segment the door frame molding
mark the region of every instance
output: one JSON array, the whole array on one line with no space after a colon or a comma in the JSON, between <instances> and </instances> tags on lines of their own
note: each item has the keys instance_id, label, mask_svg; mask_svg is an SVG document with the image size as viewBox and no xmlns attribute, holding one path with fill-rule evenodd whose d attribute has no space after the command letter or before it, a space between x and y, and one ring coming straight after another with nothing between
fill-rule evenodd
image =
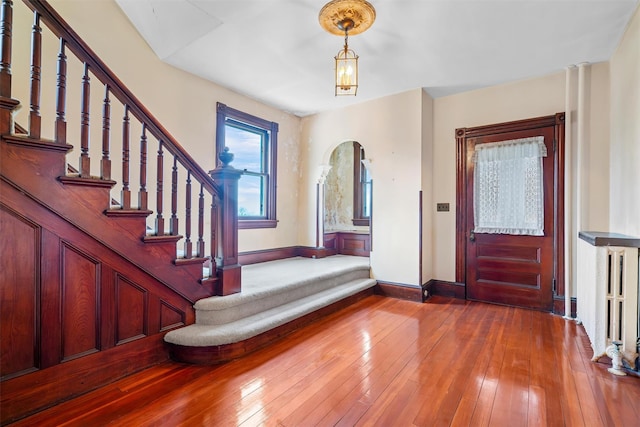
<instances>
[{"instance_id":1,"label":"door frame molding","mask_svg":"<svg viewBox=\"0 0 640 427\"><path fill-rule=\"evenodd\" d=\"M554 188L554 237L553 241L554 253L554 276L557 281L552 293L554 298L564 295L564 165L565 161L564 152L564 141L565 113L561 112L554 115L468 128L456 128L455 133L457 147L456 160L457 167L456 184L456 269L455 278L456 282L465 285L465 297L467 293L466 286L466 265L467 235L466 231L467 217L467 179L471 160L467 152L467 139L477 137L554 126Z\"/></svg>"}]
</instances>

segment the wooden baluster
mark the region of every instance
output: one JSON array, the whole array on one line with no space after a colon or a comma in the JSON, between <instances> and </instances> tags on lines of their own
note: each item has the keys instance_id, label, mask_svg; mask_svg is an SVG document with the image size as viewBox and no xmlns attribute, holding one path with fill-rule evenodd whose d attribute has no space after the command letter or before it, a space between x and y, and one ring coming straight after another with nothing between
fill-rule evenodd
<instances>
[{"instance_id":1,"label":"wooden baluster","mask_svg":"<svg viewBox=\"0 0 640 427\"><path fill-rule=\"evenodd\" d=\"M103 121L102 144L101 174L101 178L107 180L111 180L111 161L109 157L110 155L110 111L109 86L105 84L105 97L103 107Z\"/></svg>"},{"instance_id":2,"label":"wooden baluster","mask_svg":"<svg viewBox=\"0 0 640 427\"><path fill-rule=\"evenodd\" d=\"M170 234L176 236L174 235L178 235L178 219L177 215L178 183L178 176L177 157L174 155L174 159L172 171L172 178L171 201L171 207L170 230Z\"/></svg>"},{"instance_id":3,"label":"wooden baluster","mask_svg":"<svg viewBox=\"0 0 640 427\"><path fill-rule=\"evenodd\" d=\"M188 259L193 257L193 245L190 238L191 232L191 201L192 196L191 181L191 172L187 170L186 191L186 199L185 222L185 237L184 250L185 254L184 257Z\"/></svg>"},{"instance_id":4,"label":"wooden baluster","mask_svg":"<svg viewBox=\"0 0 640 427\"><path fill-rule=\"evenodd\" d=\"M146 128L146 124L142 123L142 132L140 142L140 182L139 199L138 204L139 210L148 210L148 195L146 186L147 184L147 145Z\"/></svg>"},{"instance_id":5,"label":"wooden baluster","mask_svg":"<svg viewBox=\"0 0 640 427\"><path fill-rule=\"evenodd\" d=\"M66 85L67 63L67 58L65 52L65 42L61 37L57 64L57 84L56 107L55 136L55 142L62 144L66 144L66 132L67 126L65 117L66 111Z\"/></svg>"},{"instance_id":6,"label":"wooden baluster","mask_svg":"<svg viewBox=\"0 0 640 427\"><path fill-rule=\"evenodd\" d=\"M84 74L82 78L82 88L81 121L81 144L80 173L80 177L90 177L90 171L89 143L90 133L90 88L89 65L85 61L84 66Z\"/></svg>"},{"instance_id":7,"label":"wooden baluster","mask_svg":"<svg viewBox=\"0 0 640 427\"><path fill-rule=\"evenodd\" d=\"M2 0L2 4L0 10L0 50L1 54L0 63L0 97L11 98L11 61L13 12L12 7L14 3L10 0Z\"/></svg>"},{"instance_id":8,"label":"wooden baluster","mask_svg":"<svg viewBox=\"0 0 640 427\"><path fill-rule=\"evenodd\" d=\"M157 197L156 208L157 212L155 225L156 235L160 236L164 234L163 202L163 143L160 139L157 160Z\"/></svg>"},{"instance_id":9,"label":"wooden baluster","mask_svg":"<svg viewBox=\"0 0 640 427\"><path fill-rule=\"evenodd\" d=\"M129 186L129 179L130 175L129 171L130 153L130 130L129 107L125 104L124 109L122 140L122 183L123 187L121 195L121 199L122 209L131 209L131 194Z\"/></svg>"},{"instance_id":10,"label":"wooden baluster","mask_svg":"<svg viewBox=\"0 0 640 427\"><path fill-rule=\"evenodd\" d=\"M40 16L38 12L34 12L34 20L32 28L31 53L31 82L30 103L29 126L29 134L33 139L39 139L41 135L40 97L41 87L42 30L40 26Z\"/></svg>"},{"instance_id":11,"label":"wooden baluster","mask_svg":"<svg viewBox=\"0 0 640 427\"><path fill-rule=\"evenodd\" d=\"M204 194L203 185L201 182L200 189L198 207L198 230L197 253L197 257L205 257L205 243L203 238L204 234ZM216 226L212 223L212 227Z\"/></svg>"}]
</instances>

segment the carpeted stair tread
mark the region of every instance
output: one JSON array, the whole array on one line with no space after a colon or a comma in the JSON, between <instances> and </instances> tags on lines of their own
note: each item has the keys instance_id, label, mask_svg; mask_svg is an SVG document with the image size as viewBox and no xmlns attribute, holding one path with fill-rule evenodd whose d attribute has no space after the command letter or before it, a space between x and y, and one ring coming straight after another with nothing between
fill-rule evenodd
<instances>
[{"instance_id":1,"label":"carpeted stair tread","mask_svg":"<svg viewBox=\"0 0 640 427\"><path fill-rule=\"evenodd\" d=\"M168 332L165 336L165 341L173 344L196 347L203 347L229 344L245 340L275 328L359 292L375 286L377 280L368 278L361 278L329 288L305 297L226 324L218 325L208 325L196 324Z\"/></svg>"},{"instance_id":2,"label":"carpeted stair tread","mask_svg":"<svg viewBox=\"0 0 640 427\"><path fill-rule=\"evenodd\" d=\"M337 270L319 277L311 277L292 283L274 285L259 292L245 294L241 300L241 304L233 305L219 305L211 303L219 301L223 302L227 297L219 298L206 304L196 303L196 324L219 325L228 323L298 300L348 282L361 279L369 279L370 272L368 268L354 270Z\"/></svg>"},{"instance_id":3,"label":"carpeted stair tread","mask_svg":"<svg viewBox=\"0 0 640 427\"><path fill-rule=\"evenodd\" d=\"M278 293L284 293L300 287L302 285L327 279L357 271L369 278L369 258L337 255L326 258L313 259L298 257L250 265L242 267L242 292L224 297L212 297L199 300L195 305L196 310L221 310L237 306Z\"/></svg>"}]
</instances>

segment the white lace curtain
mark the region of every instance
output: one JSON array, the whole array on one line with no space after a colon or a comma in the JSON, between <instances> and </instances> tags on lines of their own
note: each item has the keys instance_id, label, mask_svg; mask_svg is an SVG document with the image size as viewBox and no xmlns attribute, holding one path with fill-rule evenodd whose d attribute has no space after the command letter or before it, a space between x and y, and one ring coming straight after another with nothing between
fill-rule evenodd
<instances>
[{"instance_id":1,"label":"white lace curtain","mask_svg":"<svg viewBox=\"0 0 640 427\"><path fill-rule=\"evenodd\" d=\"M543 136L476 145L475 149L474 188L474 233L485 233L544 236L544 202L542 157L546 157L547 154Z\"/></svg>"}]
</instances>

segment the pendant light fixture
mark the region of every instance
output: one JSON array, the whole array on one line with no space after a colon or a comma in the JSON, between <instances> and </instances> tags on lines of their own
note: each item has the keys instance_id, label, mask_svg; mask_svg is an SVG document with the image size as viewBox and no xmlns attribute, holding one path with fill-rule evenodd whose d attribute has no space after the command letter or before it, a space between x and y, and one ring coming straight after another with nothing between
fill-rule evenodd
<instances>
[{"instance_id":1,"label":"pendant light fixture","mask_svg":"<svg viewBox=\"0 0 640 427\"><path fill-rule=\"evenodd\" d=\"M358 55L348 47L348 36L359 34L367 30L374 22L376 15L375 10L371 4L364 0L332 0L323 7L319 14L320 25L331 34L344 36L344 46L335 57L335 96L350 95L356 95L358 87Z\"/></svg>"}]
</instances>

